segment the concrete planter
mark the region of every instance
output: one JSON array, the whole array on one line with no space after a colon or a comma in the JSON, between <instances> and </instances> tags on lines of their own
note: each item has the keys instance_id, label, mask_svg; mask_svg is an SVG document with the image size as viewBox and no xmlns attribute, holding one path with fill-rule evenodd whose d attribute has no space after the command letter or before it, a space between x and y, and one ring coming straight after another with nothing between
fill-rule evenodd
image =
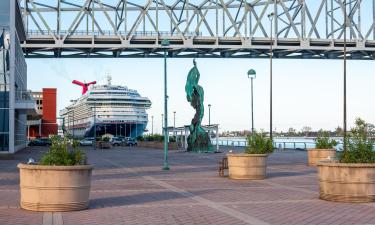
<instances>
[{"instance_id":1,"label":"concrete planter","mask_svg":"<svg viewBox=\"0 0 375 225\"><path fill-rule=\"evenodd\" d=\"M18 164L18 168L20 169L20 185L21 201L20 199L21 208L34 211L70 211L86 209L89 205L89 197L91 181L92 167L91 165L72 166L48 166L36 165Z\"/></svg>"},{"instance_id":2,"label":"concrete planter","mask_svg":"<svg viewBox=\"0 0 375 225\"><path fill-rule=\"evenodd\" d=\"M101 141L97 141L96 143L96 147L102 149L108 149L112 148L112 144L109 142Z\"/></svg>"},{"instance_id":3,"label":"concrete planter","mask_svg":"<svg viewBox=\"0 0 375 225\"><path fill-rule=\"evenodd\" d=\"M347 163L342 163L331 161L322 161L317 163L318 169L320 192L320 198L325 200L341 202L371 202L375 201L375 164Z\"/></svg>"},{"instance_id":4,"label":"concrete planter","mask_svg":"<svg viewBox=\"0 0 375 225\"><path fill-rule=\"evenodd\" d=\"M244 153L242 154L227 154L228 160L229 178L236 179L249 179L253 180L260 179L264 179L266 176L266 169L267 163L266 161L268 154L248 154Z\"/></svg>"},{"instance_id":5,"label":"concrete planter","mask_svg":"<svg viewBox=\"0 0 375 225\"><path fill-rule=\"evenodd\" d=\"M336 150L334 149L309 149L307 150L308 158L308 165L311 166L316 166L318 161L326 161L332 159L334 159L336 156Z\"/></svg>"},{"instance_id":6,"label":"concrete planter","mask_svg":"<svg viewBox=\"0 0 375 225\"><path fill-rule=\"evenodd\" d=\"M152 141L138 141L137 146L138 144L138 147L152 148L157 149L164 149L164 142ZM179 148L178 143L176 142L169 142L168 145L168 149L171 150L178 150Z\"/></svg>"}]
</instances>

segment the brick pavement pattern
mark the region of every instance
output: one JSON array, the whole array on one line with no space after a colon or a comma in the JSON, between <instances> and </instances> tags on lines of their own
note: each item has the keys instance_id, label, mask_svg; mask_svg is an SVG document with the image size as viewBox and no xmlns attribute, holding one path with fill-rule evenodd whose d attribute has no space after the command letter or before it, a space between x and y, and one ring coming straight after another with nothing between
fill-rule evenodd
<instances>
[{"instance_id":1,"label":"brick pavement pattern","mask_svg":"<svg viewBox=\"0 0 375 225\"><path fill-rule=\"evenodd\" d=\"M199 154L174 151L170 152L170 171L162 171L162 151L129 147L121 147L108 150L94 150L85 148L90 162L94 167L90 197L90 209L82 211L55 213L29 212L19 208L19 173L16 167L17 163L26 161L30 156L38 160L46 148L40 147L32 147L17 153L14 160L0 160L0 225L83 225L148 224L152 225L187 224L204 225L208 224L219 225L232 225L251 224L255 225L280 224L295 225L312 224L360 224L364 225L375 224L375 203L355 204L329 202L318 199L318 182L316 168L306 166L306 151L277 151L268 158L267 179L257 181L235 180L224 178L218 176L218 162L225 154L225 149L223 153L209 154Z\"/></svg>"}]
</instances>

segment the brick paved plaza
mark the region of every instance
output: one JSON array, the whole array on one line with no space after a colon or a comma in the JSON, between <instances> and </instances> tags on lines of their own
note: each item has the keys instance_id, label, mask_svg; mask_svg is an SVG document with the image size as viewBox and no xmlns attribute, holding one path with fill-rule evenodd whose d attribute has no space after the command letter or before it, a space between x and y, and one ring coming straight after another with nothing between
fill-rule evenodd
<instances>
[{"instance_id":1,"label":"brick paved plaza","mask_svg":"<svg viewBox=\"0 0 375 225\"><path fill-rule=\"evenodd\" d=\"M16 166L18 162L25 161L30 157L38 158L46 148L37 147L24 150L17 154L15 160L0 160L0 225L53 224L75 225L114 224L150 224L154 225L181 224L213 225L266 224L375 224L375 203L355 204L326 202L318 199L318 184L316 168L306 166L306 151L277 151L268 158L268 179L259 181L241 181L218 177L217 168L219 159L223 157L225 153L210 154L197 154L182 152L170 152L171 171L162 171L162 151L123 147L103 151L87 149L89 160L95 167L93 171L90 206L88 210L74 212L52 213L29 212L19 208L19 174Z\"/></svg>"}]
</instances>

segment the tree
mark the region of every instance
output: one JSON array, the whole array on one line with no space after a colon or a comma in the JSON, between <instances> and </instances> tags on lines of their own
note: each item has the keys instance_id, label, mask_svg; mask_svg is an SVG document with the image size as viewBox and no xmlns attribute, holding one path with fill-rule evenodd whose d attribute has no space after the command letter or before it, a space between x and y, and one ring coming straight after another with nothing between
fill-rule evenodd
<instances>
[{"instance_id":1,"label":"tree","mask_svg":"<svg viewBox=\"0 0 375 225\"><path fill-rule=\"evenodd\" d=\"M343 134L343 130L339 125L335 130L336 136L342 136Z\"/></svg>"},{"instance_id":2,"label":"tree","mask_svg":"<svg viewBox=\"0 0 375 225\"><path fill-rule=\"evenodd\" d=\"M368 123L367 124L368 133L370 137L374 136L375 132L375 128L374 124Z\"/></svg>"},{"instance_id":3,"label":"tree","mask_svg":"<svg viewBox=\"0 0 375 225\"><path fill-rule=\"evenodd\" d=\"M305 135L305 136L309 136L310 131L311 133L312 128L308 126L304 126L302 129L302 133L306 134Z\"/></svg>"},{"instance_id":4,"label":"tree","mask_svg":"<svg viewBox=\"0 0 375 225\"><path fill-rule=\"evenodd\" d=\"M292 136L296 135L296 129L295 129L291 127L288 129L288 136Z\"/></svg>"}]
</instances>

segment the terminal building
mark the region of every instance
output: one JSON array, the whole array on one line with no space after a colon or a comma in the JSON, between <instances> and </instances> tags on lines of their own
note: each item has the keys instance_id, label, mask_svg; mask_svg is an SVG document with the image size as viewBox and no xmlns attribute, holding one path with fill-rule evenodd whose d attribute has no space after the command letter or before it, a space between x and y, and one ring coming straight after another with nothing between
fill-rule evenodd
<instances>
[{"instance_id":1,"label":"terminal building","mask_svg":"<svg viewBox=\"0 0 375 225\"><path fill-rule=\"evenodd\" d=\"M27 142L27 115L37 115L37 110L35 101L27 88L27 67L23 52L21 48L20 43L26 40L26 33L22 18L19 4L17 0L1 0L0 3L0 154L12 154L26 146Z\"/></svg>"}]
</instances>

